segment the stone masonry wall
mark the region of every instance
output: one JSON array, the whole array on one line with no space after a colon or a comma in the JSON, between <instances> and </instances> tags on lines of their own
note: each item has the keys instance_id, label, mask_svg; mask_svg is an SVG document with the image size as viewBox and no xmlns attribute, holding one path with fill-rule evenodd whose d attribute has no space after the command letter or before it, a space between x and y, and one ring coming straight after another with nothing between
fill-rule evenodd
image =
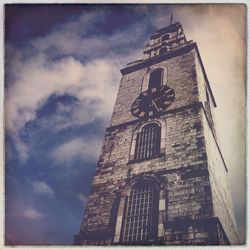
<instances>
[{"instance_id":1,"label":"stone masonry wall","mask_svg":"<svg viewBox=\"0 0 250 250\"><path fill-rule=\"evenodd\" d=\"M237 234L236 222L235 221L232 201L228 179L226 167L221 155L219 149L213 136L206 117L204 112L203 117L204 131L208 161L208 166L210 177L213 201L214 212L215 216L218 216L231 244L239 244L239 240Z\"/></svg>"},{"instance_id":2,"label":"stone masonry wall","mask_svg":"<svg viewBox=\"0 0 250 250\"><path fill-rule=\"evenodd\" d=\"M166 204L166 208L162 222L164 226L163 231L168 224L181 219L197 219L212 216L212 210L211 193L209 183L209 178L206 163L205 145L201 121L201 109L196 106L192 106L174 113L169 113L164 116L166 134L165 151L162 157L142 162L134 163L129 163L129 153L132 141L132 133L139 124L136 123L117 128L111 128L107 130L105 137L105 141L95 177L94 176L92 191L89 197L85 214L84 221L85 227L81 230L86 231L110 230L110 241L114 233L111 228L114 224L110 218L115 218L118 207L114 208L115 199L118 197L130 179L141 174L157 174L164 176L165 190L166 195L165 200Z\"/></svg>"},{"instance_id":3,"label":"stone masonry wall","mask_svg":"<svg viewBox=\"0 0 250 250\"><path fill-rule=\"evenodd\" d=\"M214 115L213 111L215 107L214 106L212 101L212 97L210 92L209 91L208 85L206 82L204 74L202 70L201 64L198 58L198 56L196 53L195 61L196 61L195 65L196 65L197 88L199 95L199 101L201 101L207 115L210 126L215 136L216 136L216 131L214 125L214 121L213 119Z\"/></svg>"},{"instance_id":4,"label":"stone masonry wall","mask_svg":"<svg viewBox=\"0 0 250 250\"><path fill-rule=\"evenodd\" d=\"M201 69L201 65L197 55L196 56L196 65L197 79L199 94L199 98L203 105L202 120L203 127L206 145L206 150L207 154L210 179L212 191L213 203L214 211L214 215L219 217L221 223L229 239L232 245L239 241L235 238L237 238L237 234L232 202L226 167L221 154L220 155L219 149L216 143L217 138L213 120L213 110L214 106L212 103L212 98L208 90L203 71ZM207 100L207 93L209 96L209 100Z\"/></svg>"},{"instance_id":5,"label":"stone masonry wall","mask_svg":"<svg viewBox=\"0 0 250 250\"><path fill-rule=\"evenodd\" d=\"M82 242L88 244L112 244L115 235L116 243L119 242L120 227L122 222L122 217L117 221L119 207L123 190L127 187L132 179L141 176L149 176L160 180L161 184L159 206L158 231L159 241L162 240L163 244L218 244L218 234L217 229L219 224L213 216L218 216L231 242L236 242L236 234L232 206L228 189L225 169L206 119L205 119L203 106L205 97L204 90L201 86L204 82L201 70L197 70L197 62L196 51L193 49L186 53L159 63L155 65L160 67L164 65L167 69L167 85L175 90L175 99L165 114L154 121L161 121L162 131L165 131L163 148L161 147L161 155L154 159L136 162L131 159L131 149L133 138L133 134L144 122L131 115L131 105L141 92L143 78L147 72L146 68L124 75L121 82L110 126L106 131L101 154L92 186L92 190L88 200L79 236Z\"/></svg>"},{"instance_id":6,"label":"stone masonry wall","mask_svg":"<svg viewBox=\"0 0 250 250\"><path fill-rule=\"evenodd\" d=\"M195 51L193 48L192 50L184 54L156 64L153 66L165 66L168 70L163 73L167 74L167 85L175 90L175 100L168 109L173 109L187 105L192 103L198 100L195 69ZM131 105L139 95L141 92L143 82L143 78L147 71L147 67L142 69L123 76L120 85L111 121L111 126L120 124L131 121L138 119L131 114Z\"/></svg>"}]
</instances>

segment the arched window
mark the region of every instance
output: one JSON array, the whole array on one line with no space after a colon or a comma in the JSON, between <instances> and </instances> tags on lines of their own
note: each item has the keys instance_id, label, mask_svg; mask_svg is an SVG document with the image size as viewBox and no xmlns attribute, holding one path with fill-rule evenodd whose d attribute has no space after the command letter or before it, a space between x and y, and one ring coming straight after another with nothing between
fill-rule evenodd
<instances>
[{"instance_id":1,"label":"arched window","mask_svg":"<svg viewBox=\"0 0 250 250\"><path fill-rule=\"evenodd\" d=\"M168 34L164 34L166 35L162 36L162 41L164 41L170 39L170 35Z\"/></svg>"},{"instance_id":2,"label":"arched window","mask_svg":"<svg viewBox=\"0 0 250 250\"><path fill-rule=\"evenodd\" d=\"M160 126L156 123L150 123L142 127L141 132L138 132L136 140L135 155L135 160L139 160L152 158L158 156L160 153L161 130Z\"/></svg>"},{"instance_id":3,"label":"arched window","mask_svg":"<svg viewBox=\"0 0 250 250\"><path fill-rule=\"evenodd\" d=\"M143 243L153 239L157 236L158 216L158 193L155 184L152 180L145 179L135 183L132 188L127 198L126 205L124 210L125 214L123 221L123 225L121 237L122 242L130 244Z\"/></svg>"},{"instance_id":4,"label":"arched window","mask_svg":"<svg viewBox=\"0 0 250 250\"><path fill-rule=\"evenodd\" d=\"M163 69L157 69L155 70L150 74L148 88L149 89L160 87L162 85L163 75Z\"/></svg>"}]
</instances>

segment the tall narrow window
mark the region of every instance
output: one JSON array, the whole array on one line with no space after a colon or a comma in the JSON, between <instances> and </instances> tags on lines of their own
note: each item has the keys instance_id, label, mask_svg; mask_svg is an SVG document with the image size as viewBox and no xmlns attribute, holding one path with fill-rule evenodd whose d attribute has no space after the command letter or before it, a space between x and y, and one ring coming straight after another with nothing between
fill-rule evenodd
<instances>
[{"instance_id":1,"label":"tall narrow window","mask_svg":"<svg viewBox=\"0 0 250 250\"><path fill-rule=\"evenodd\" d=\"M163 69L157 69L153 71L150 75L148 89L156 88L161 86L162 85L163 75Z\"/></svg>"},{"instance_id":2,"label":"tall narrow window","mask_svg":"<svg viewBox=\"0 0 250 250\"><path fill-rule=\"evenodd\" d=\"M155 157L160 153L161 130L160 126L156 123L150 123L146 125L145 125L140 132L138 132L137 136L135 152L135 159L138 160L147 159Z\"/></svg>"},{"instance_id":3,"label":"tall narrow window","mask_svg":"<svg viewBox=\"0 0 250 250\"><path fill-rule=\"evenodd\" d=\"M146 242L150 240L155 238L157 233L158 217L157 207L158 205L157 199L158 194L154 182L150 180L143 180L136 183L132 188L131 192L127 198L127 202L125 210L125 216L123 222L122 241L126 243Z\"/></svg>"}]
</instances>

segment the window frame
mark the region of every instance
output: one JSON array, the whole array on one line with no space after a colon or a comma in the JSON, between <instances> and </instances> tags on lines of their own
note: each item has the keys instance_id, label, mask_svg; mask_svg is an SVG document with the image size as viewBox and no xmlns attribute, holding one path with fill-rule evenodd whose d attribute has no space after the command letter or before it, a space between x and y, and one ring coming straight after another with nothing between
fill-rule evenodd
<instances>
[{"instance_id":1,"label":"window frame","mask_svg":"<svg viewBox=\"0 0 250 250\"><path fill-rule=\"evenodd\" d=\"M157 68L155 69L151 72L150 72L149 76L147 89L149 90L150 89L160 87L163 85L164 73L164 72L163 68ZM156 72L159 71L160 73L160 83L158 87L158 83L156 87L154 84L153 82L152 84L150 83L154 81L154 79L151 80L151 76ZM151 86L149 85L153 85Z\"/></svg>"},{"instance_id":2,"label":"window frame","mask_svg":"<svg viewBox=\"0 0 250 250\"><path fill-rule=\"evenodd\" d=\"M137 131L134 158L135 161L142 161L152 159L157 157L160 155L161 147L161 125L160 127L158 123L146 123L138 133Z\"/></svg>"},{"instance_id":3,"label":"window frame","mask_svg":"<svg viewBox=\"0 0 250 250\"><path fill-rule=\"evenodd\" d=\"M159 190L156 184L153 180L149 179L144 179L144 178L135 182L131 187L130 191L126 197L125 198L124 210L123 215L122 225L120 235L120 243L129 245L132 244L134 245L139 244L149 244L157 238L158 234L158 224L159 210L158 212L159 206ZM149 221L149 225L146 225L145 230L148 231L148 238L142 239L138 239L138 231L140 223L139 222L143 223L143 215L145 219L145 215L141 214L138 216L142 216L142 222L138 219L137 223L138 227L131 228L133 229L128 228L133 231L134 233L136 228L137 230L136 234L134 234L136 239L130 238L124 239L129 236L125 234L127 229L126 226L127 221L128 221L129 206L129 202L130 198L133 199L133 191L142 183L145 187L148 183L149 185L147 186L152 188L151 206L151 210L149 215L148 213ZM132 208L132 204L129 209L135 209L135 211L130 211L131 217L136 217L132 214L135 213L137 208L136 207ZM134 222L135 225L135 219L133 222L129 222L133 227L133 223ZM142 200L141 198L140 196L140 200ZM139 204L140 208L141 204ZM138 204L135 205L138 206ZM145 209L145 207L142 208Z\"/></svg>"},{"instance_id":4,"label":"window frame","mask_svg":"<svg viewBox=\"0 0 250 250\"><path fill-rule=\"evenodd\" d=\"M161 69L163 70L162 78L163 78L161 87L162 86L167 85L168 71L167 67L164 65L154 65L156 66L151 66L151 67L147 69L147 73L146 71L142 79L141 92L141 93L148 90L149 86L149 79L150 75L154 70Z\"/></svg>"},{"instance_id":5,"label":"window frame","mask_svg":"<svg viewBox=\"0 0 250 250\"><path fill-rule=\"evenodd\" d=\"M131 164L143 161L152 160L157 158L164 157L165 155L166 140L165 136L166 132L166 124L164 120L162 119L154 119L156 120L149 121L139 125L134 129L133 134L131 139L130 152L127 165L128 164ZM135 155L135 151L137 139L137 134L141 131L143 127L151 123L156 123L160 128L160 153L154 157L150 158L151 159L136 160Z\"/></svg>"}]
</instances>

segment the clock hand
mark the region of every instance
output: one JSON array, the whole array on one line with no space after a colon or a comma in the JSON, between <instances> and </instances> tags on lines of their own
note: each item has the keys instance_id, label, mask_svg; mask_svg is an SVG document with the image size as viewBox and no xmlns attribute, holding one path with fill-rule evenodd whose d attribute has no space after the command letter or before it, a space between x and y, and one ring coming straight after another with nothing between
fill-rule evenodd
<instances>
[{"instance_id":1,"label":"clock hand","mask_svg":"<svg viewBox=\"0 0 250 250\"><path fill-rule=\"evenodd\" d=\"M153 105L157 111L158 113L160 111L155 102L154 101L153 99L152 101L151 101Z\"/></svg>"},{"instance_id":2,"label":"clock hand","mask_svg":"<svg viewBox=\"0 0 250 250\"><path fill-rule=\"evenodd\" d=\"M157 101L163 98L162 97L162 96L158 97L153 99L156 101Z\"/></svg>"}]
</instances>

